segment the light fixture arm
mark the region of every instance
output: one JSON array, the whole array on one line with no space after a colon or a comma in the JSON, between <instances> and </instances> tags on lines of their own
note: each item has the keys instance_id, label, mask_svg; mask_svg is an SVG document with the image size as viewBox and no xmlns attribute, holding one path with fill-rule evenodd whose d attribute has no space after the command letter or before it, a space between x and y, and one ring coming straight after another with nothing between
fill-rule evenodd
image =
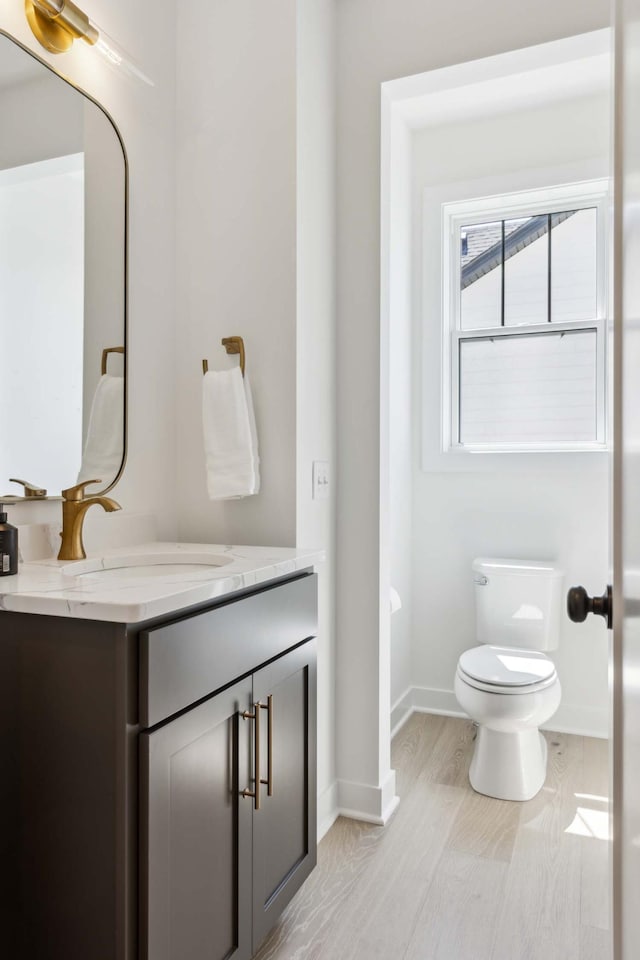
<instances>
[{"instance_id":1,"label":"light fixture arm","mask_svg":"<svg viewBox=\"0 0 640 960\"><path fill-rule=\"evenodd\" d=\"M92 46L112 65L152 86L154 82L148 78L130 57L71 0L25 0L25 12L28 23L38 42L48 51L55 54L63 53L69 50L77 38Z\"/></svg>"},{"instance_id":2,"label":"light fixture arm","mask_svg":"<svg viewBox=\"0 0 640 960\"><path fill-rule=\"evenodd\" d=\"M86 14L70 0L25 0L25 12L30 28L38 40L50 53L61 53L69 50L75 39L81 38L90 45L96 44L99 38L99 31Z\"/></svg>"}]
</instances>

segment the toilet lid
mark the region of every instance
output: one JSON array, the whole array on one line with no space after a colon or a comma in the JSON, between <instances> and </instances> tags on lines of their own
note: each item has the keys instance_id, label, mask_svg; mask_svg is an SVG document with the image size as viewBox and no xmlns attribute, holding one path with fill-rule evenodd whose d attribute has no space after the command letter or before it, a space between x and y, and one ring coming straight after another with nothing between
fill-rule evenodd
<instances>
[{"instance_id":1,"label":"toilet lid","mask_svg":"<svg viewBox=\"0 0 640 960\"><path fill-rule=\"evenodd\" d=\"M460 656L459 665L461 671L473 679L498 686L513 687L520 687L548 680L556 673L554 665L544 654L535 651L484 645L466 651Z\"/></svg>"}]
</instances>

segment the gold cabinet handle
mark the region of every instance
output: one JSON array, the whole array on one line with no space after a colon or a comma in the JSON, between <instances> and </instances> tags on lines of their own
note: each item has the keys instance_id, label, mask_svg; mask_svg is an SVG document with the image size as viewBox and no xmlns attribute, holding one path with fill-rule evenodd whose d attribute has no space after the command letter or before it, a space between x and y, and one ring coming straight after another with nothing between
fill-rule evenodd
<instances>
[{"instance_id":1,"label":"gold cabinet handle","mask_svg":"<svg viewBox=\"0 0 640 960\"><path fill-rule=\"evenodd\" d=\"M268 724L268 743L267 766L267 779L261 779L261 783L267 786L267 793L270 798L273 794L273 696L268 694L267 704L260 703L255 706L267 710Z\"/></svg>"},{"instance_id":2,"label":"gold cabinet handle","mask_svg":"<svg viewBox=\"0 0 640 960\"><path fill-rule=\"evenodd\" d=\"M243 790L241 795L246 798L254 798L254 808L256 811L260 809L260 787L261 783L260 774L260 709L263 704L255 703L253 712L249 711L243 711L241 715L244 720L254 720L254 762L255 766L254 779L254 791L247 788Z\"/></svg>"}]
</instances>

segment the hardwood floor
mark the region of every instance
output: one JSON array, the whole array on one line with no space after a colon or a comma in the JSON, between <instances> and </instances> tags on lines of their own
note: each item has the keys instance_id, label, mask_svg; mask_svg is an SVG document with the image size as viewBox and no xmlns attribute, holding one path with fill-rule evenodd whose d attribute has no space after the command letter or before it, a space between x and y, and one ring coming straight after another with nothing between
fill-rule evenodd
<instances>
[{"instance_id":1,"label":"hardwood floor","mask_svg":"<svg viewBox=\"0 0 640 960\"><path fill-rule=\"evenodd\" d=\"M391 755L402 803L386 829L340 817L319 845L318 866L260 949L255 960L607 960L611 956L608 929L608 857L606 800L608 785L607 742L548 732L549 755L547 781L537 797L526 803L501 802L472 792L467 777L475 730L469 721L415 713L394 738Z\"/></svg>"}]
</instances>

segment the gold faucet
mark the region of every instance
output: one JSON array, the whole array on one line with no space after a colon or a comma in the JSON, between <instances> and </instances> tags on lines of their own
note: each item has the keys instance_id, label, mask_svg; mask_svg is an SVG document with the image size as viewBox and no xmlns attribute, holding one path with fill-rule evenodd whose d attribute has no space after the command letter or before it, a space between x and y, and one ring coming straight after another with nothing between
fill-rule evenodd
<instances>
[{"instance_id":1,"label":"gold faucet","mask_svg":"<svg viewBox=\"0 0 640 960\"><path fill-rule=\"evenodd\" d=\"M20 484L24 487L24 495L25 499L44 499L47 495L47 490L27 481L14 478L10 478L9 482L13 482Z\"/></svg>"},{"instance_id":2,"label":"gold faucet","mask_svg":"<svg viewBox=\"0 0 640 960\"><path fill-rule=\"evenodd\" d=\"M103 482L99 480L89 480L62 491L63 503L63 515L61 536L62 542L58 556L58 560L80 560L86 557L82 536L83 523L86 512L92 505L99 505L109 512L120 510L120 505L110 498L102 496L96 496L84 499L84 488L89 484Z\"/></svg>"}]
</instances>

